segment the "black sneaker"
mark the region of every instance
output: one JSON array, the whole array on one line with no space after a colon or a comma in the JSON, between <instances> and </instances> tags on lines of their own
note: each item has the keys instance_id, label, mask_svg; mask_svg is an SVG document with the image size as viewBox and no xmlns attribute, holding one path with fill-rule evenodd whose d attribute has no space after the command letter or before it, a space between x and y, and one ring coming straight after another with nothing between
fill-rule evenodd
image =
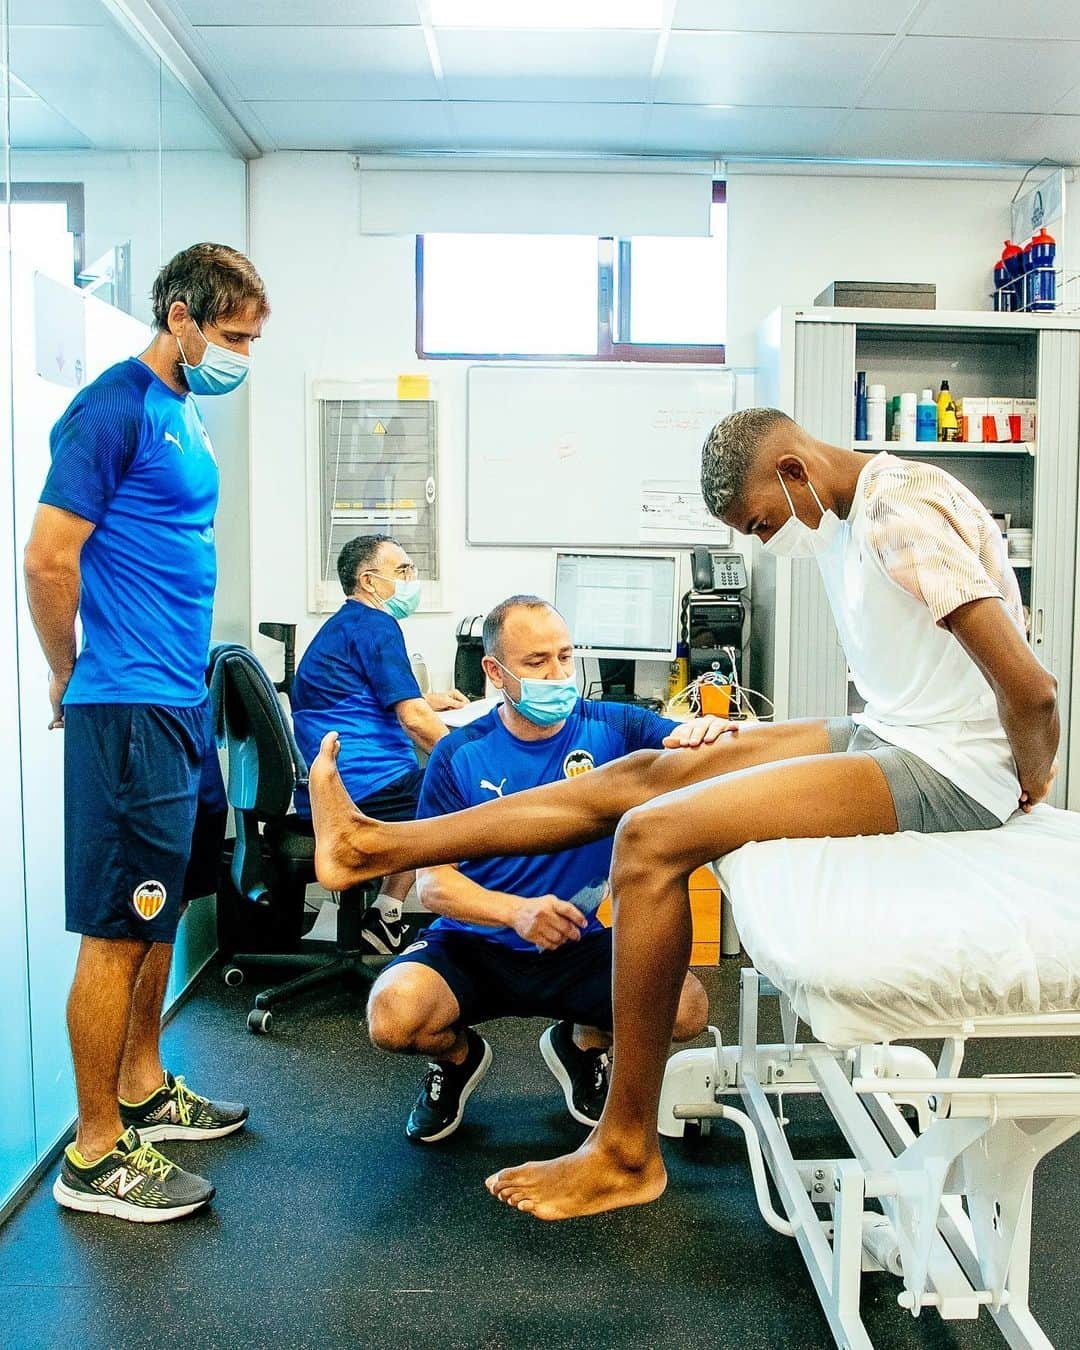
<instances>
[{"instance_id":1,"label":"black sneaker","mask_svg":"<svg viewBox=\"0 0 1080 1350\"><path fill-rule=\"evenodd\" d=\"M237 1103L212 1101L195 1093L186 1086L183 1076L174 1077L166 1071L164 1084L143 1103L133 1104L121 1100L119 1104L121 1120L125 1126L137 1130L142 1141L214 1139L233 1133L243 1127L249 1115L248 1107Z\"/></svg>"},{"instance_id":2,"label":"black sneaker","mask_svg":"<svg viewBox=\"0 0 1080 1350\"><path fill-rule=\"evenodd\" d=\"M562 1089L567 1108L573 1118L583 1124L592 1126L598 1123L607 1097L609 1070L609 1053L599 1049L581 1050L574 1044L571 1023L562 1021L549 1027L542 1035L539 1042L543 1059Z\"/></svg>"},{"instance_id":3,"label":"black sneaker","mask_svg":"<svg viewBox=\"0 0 1080 1350\"><path fill-rule=\"evenodd\" d=\"M420 1093L407 1121L406 1135L413 1142L437 1142L451 1135L459 1127L468 1099L490 1067L492 1056L491 1046L470 1028L467 1032L468 1048L466 1059L459 1065L431 1062Z\"/></svg>"},{"instance_id":4,"label":"black sneaker","mask_svg":"<svg viewBox=\"0 0 1080 1350\"><path fill-rule=\"evenodd\" d=\"M411 929L403 915L395 920L387 920L379 909L373 906L366 911L361 922L360 937L362 942L378 955L392 957L399 955L409 944Z\"/></svg>"},{"instance_id":5,"label":"black sneaker","mask_svg":"<svg viewBox=\"0 0 1080 1350\"><path fill-rule=\"evenodd\" d=\"M199 1176L186 1172L163 1156L149 1142L141 1142L134 1130L129 1129L118 1141L113 1150L95 1163L84 1167L74 1156L74 1145L69 1145L65 1152L61 1171L53 1186L54 1197L62 1207L145 1223L162 1222L183 1217L207 1204L215 1192L213 1185Z\"/></svg>"}]
</instances>

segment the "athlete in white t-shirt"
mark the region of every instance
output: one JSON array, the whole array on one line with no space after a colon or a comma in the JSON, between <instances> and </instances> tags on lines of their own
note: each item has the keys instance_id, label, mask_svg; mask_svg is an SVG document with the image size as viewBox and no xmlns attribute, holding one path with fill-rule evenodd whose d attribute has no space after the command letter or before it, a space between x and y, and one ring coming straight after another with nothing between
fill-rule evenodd
<instances>
[{"instance_id":1,"label":"athlete in white t-shirt","mask_svg":"<svg viewBox=\"0 0 1080 1350\"><path fill-rule=\"evenodd\" d=\"M498 1171L486 1184L499 1199L543 1219L566 1218L654 1200L667 1184L656 1132L657 1107L675 1011L689 959L691 935L687 882L695 867L755 840L990 828L1047 797L1054 775L1059 732L1055 678L1040 665L1026 642L1017 587L992 519L975 497L940 468L833 447L816 440L776 409L754 409L733 414L713 429L703 449L702 488L711 512L778 555L816 557L865 712L858 719L808 720L739 728L710 746L641 752L579 777L428 821L387 826L358 814L335 772L336 739L329 735L310 774L319 881L335 890L387 872L505 853L544 853L615 833L611 880L615 909L613 1070L606 1105L598 1126L575 1154Z\"/></svg>"}]
</instances>

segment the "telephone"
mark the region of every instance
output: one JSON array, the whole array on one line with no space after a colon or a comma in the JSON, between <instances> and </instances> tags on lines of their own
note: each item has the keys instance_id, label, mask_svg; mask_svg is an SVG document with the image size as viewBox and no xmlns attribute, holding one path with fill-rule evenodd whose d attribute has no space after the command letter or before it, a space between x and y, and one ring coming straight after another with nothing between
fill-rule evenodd
<instances>
[{"instance_id":1,"label":"telephone","mask_svg":"<svg viewBox=\"0 0 1080 1350\"><path fill-rule=\"evenodd\" d=\"M695 547L692 551L692 590L698 594L722 592L727 593L744 591L748 584L745 564L741 554L712 553L706 547Z\"/></svg>"}]
</instances>

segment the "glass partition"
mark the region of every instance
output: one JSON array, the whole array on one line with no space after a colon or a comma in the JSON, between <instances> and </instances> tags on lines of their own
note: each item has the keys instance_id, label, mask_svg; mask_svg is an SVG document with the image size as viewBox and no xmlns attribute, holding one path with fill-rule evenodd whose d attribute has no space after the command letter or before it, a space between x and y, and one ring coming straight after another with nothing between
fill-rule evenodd
<instances>
[{"instance_id":1,"label":"glass partition","mask_svg":"<svg viewBox=\"0 0 1080 1350\"><path fill-rule=\"evenodd\" d=\"M66 1132L76 1112L64 1008L78 944L65 930L63 860L63 732L48 731L47 671L23 596L20 561L49 464L49 430L77 392L111 365L144 351L152 336L151 290L158 268L174 251L202 239L245 245L245 166L223 142L167 67L103 0L6 0L0 0L4 113L10 112L11 144L3 147L3 235L0 241L0 462L0 638L6 651L0 712L0 750L22 773L6 775L0 793L5 839L18 842L0 860L0 1018L6 1049L0 1087L0 1207L29 1170ZM213 949L213 904L199 902L184 921L172 993L179 992ZM237 467L231 493L246 492L246 403L214 429L220 461ZM230 604L246 604L246 524L241 599Z\"/></svg>"}]
</instances>

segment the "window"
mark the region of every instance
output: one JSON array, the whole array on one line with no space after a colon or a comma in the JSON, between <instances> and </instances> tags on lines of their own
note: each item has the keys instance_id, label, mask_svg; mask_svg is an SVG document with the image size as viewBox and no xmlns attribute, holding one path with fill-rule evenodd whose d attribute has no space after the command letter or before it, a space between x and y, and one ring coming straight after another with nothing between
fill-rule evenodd
<instances>
[{"instance_id":1,"label":"window","mask_svg":"<svg viewBox=\"0 0 1080 1350\"><path fill-rule=\"evenodd\" d=\"M714 186L710 237L640 237L622 240L581 236L433 234L416 237L416 350L419 357L432 359L459 358L568 359L723 363L726 322L726 201L723 183Z\"/></svg>"},{"instance_id":2,"label":"window","mask_svg":"<svg viewBox=\"0 0 1080 1350\"><path fill-rule=\"evenodd\" d=\"M436 495L436 405L433 400L354 396L369 390L331 389L324 384L315 388L315 508L318 512L317 527L311 532L318 543L318 557L313 559L311 599L314 612L335 610L343 600L336 569L337 558L345 542L359 535L382 533L393 536L412 557L422 583L423 602L427 608L439 602L438 517Z\"/></svg>"}]
</instances>

